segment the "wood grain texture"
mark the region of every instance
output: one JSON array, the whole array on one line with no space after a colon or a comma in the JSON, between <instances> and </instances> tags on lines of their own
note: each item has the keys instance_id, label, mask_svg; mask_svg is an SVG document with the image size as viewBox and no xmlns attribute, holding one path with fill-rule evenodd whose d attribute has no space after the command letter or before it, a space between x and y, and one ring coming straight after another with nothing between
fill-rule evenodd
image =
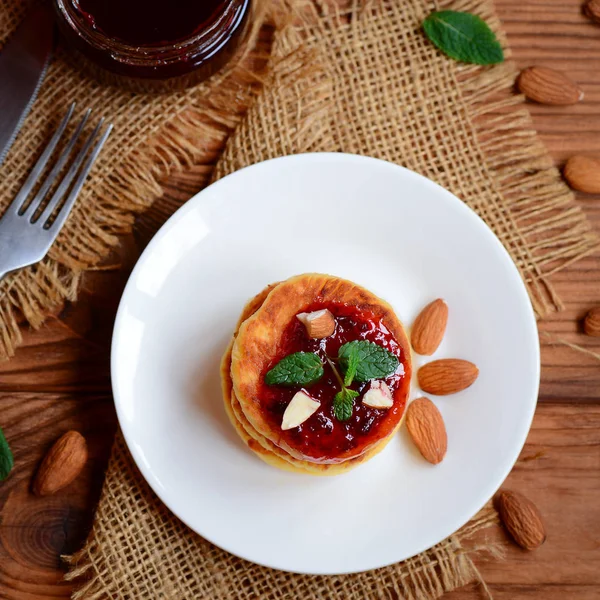
<instances>
[{"instance_id":1,"label":"wood grain texture","mask_svg":"<svg viewBox=\"0 0 600 600\"><path fill-rule=\"evenodd\" d=\"M12 600L69 598L70 586L62 582L63 568L59 556L77 548L88 533L116 423L110 392L109 363L110 336L118 301L129 272L140 252L166 215L201 188L210 173L206 166L199 166L164 183L165 196L141 219L135 234L127 237L105 267L86 275L79 302L66 307L41 330L25 332L25 343L12 361L0 364L0 422L15 452L16 466L10 478L0 486L0 599ZM600 593L600 361L562 345L551 345L543 338L541 400L528 441L506 485L527 494L539 507L546 520L548 540L532 554L510 545L500 527L490 534L506 547L506 561L479 559L480 569L496 600L527 600L598 599ZM569 108L529 104L537 130L559 167L572 153L600 154L600 26L583 17L580 0L495 0L517 62L522 68L536 64L564 70L585 89L585 101ZM582 333L581 321L589 307L600 304L600 256L589 256L554 276L554 282L566 309L540 323L540 330L600 354L600 338L589 338ZM46 449L65 431L72 428L81 431L88 440L91 458L83 474L63 491L49 498L35 498L30 492L31 479ZM600 233L600 198L578 193L577 199ZM447 595L450 600L470 600L482 597L480 588L474 586Z\"/></svg>"},{"instance_id":2,"label":"wood grain texture","mask_svg":"<svg viewBox=\"0 0 600 600\"><path fill-rule=\"evenodd\" d=\"M0 599L15 599L69 597L70 586L62 582L63 565L60 556L80 548L92 523L94 508L100 494L102 479L116 427L113 402L111 395L13 392L1 392L0 397L0 414L3 429L11 444L15 460L15 467L11 475L0 487ZM32 479L45 453L59 436L70 429L78 430L84 435L88 443L90 457L84 470L74 482L56 495L42 498L34 496L31 490Z\"/></svg>"},{"instance_id":3,"label":"wood grain texture","mask_svg":"<svg viewBox=\"0 0 600 600\"><path fill-rule=\"evenodd\" d=\"M478 561L481 573L493 592L495 599L588 599L600 597L600 546L598 542L600 517L600 405L551 404L547 403L538 407L528 441L516 465L505 483L506 488L520 491L529 497L539 508L546 524L547 540L537 551L527 552L507 542L508 536L499 528L492 532L492 538L503 544L507 552L505 561ZM481 599L481 592L473 585L470 589L457 591L447 596L451 600Z\"/></svg>"}]
</instances>

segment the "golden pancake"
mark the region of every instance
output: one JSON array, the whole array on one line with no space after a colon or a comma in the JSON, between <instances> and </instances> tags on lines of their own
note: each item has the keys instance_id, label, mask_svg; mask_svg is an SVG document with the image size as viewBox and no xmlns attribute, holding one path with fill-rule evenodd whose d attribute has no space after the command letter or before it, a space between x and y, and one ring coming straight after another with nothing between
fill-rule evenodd
<instances>
[{"instance_id":1,"label":"golden pancake","mask_svg":"<svg viewBox=\"0 0 600 600\"><path fill-rule=\"evenodd\" d=\"M391 438L391 436L378 445L359 457L339 464L320 464L297 460L254 430L246 418L232 389L232 383L230 374L231 362L231 351L234 340L232 339L222 361L221 369L223 397L226 414L239 436L253 452L270 465L293 472L323 476L328 476L340 474L349 470L368 460L380 452L387 444Z\"/></svg>"},{"instance_id":2,"label":"golden pancake","mask_svg":"<svg viewBox=\"0 0 600 600\"><path fill-rule=\"evenodd\" d=\"M334 475L342 473L352 468L381 451L386 444L381 445L364 455L364 459L351 461L342 464L320 465L295 459L267 439L261 436L254 430L246 418L233 392L230 372L231 366L231 352L235 338L240 327L244 320L256 312L263 302L268 294L277 284L271 284L251 300L245 307L239 320L233 337L223 357L221 365L221 372L224 406L229 419L238 434L248 447L267 463L278 468L294 472L317 475Z\"/></svg>"},{"instance_id":3,"label":"golden pancake","mask_svg":"<svg viewBox=\"0 0 600 600\"><path fill-rule=\"evenodd\" d=\"M389 305L363 288L346 280L326 275L309 274L299 276L282 283L269 286L249 302L242 313L236 334L222 361L222 373L224 402L227 413L238 434L251 449L265 461L280 468L312 474L335 474L346 471L369 459L383 448L400 425L408 391L411 371L409 345L402 326ZM388 382L394 385L394 407L389 410L377 410L361 405L355 407L357 425L332 423L326 412L332 408L326 404L318 418L320 424L327 423L327 437L320 436L315 418L310 432L306 425L291 433L281 431L280 415L275 417L261 403L261 396L286 395L287 391L265 390L264 376L284 347L283 337L298 313L319 308L328 305L347 329L350 322L357 331L359 326L370 331L360 334L366 339L371 335L382 344L387 343L401 359L401 368ZM341 445L328 447L322 452L317 446L326 438L328 443L334 438L342 441ZM297 443L298 434L303 436L302 445ZM326 343L335 344L334 335ZM318 443L311 442L311 435Z\"/></svg>"}]
</instances>

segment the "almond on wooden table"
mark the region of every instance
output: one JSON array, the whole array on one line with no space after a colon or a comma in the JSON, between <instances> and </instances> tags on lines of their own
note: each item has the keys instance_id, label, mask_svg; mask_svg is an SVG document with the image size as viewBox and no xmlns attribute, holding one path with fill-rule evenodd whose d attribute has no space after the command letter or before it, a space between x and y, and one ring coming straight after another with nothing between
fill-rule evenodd
<instances>
[{"instance_id":1,"label":"almond on wooden table","mask_svg":"<svg viewBox=\"0 0 600 600\"><path fill-rule=\"evenodd\" d=\"M582 100L584 95L582 90L563 73L546 67L534 66L522 71L518 78L517 85L520 92L530 99L542 104L555 105L572 105Z\"/></svg>"},{"instance_id":2,"label":"almond on wooden table","mask_svg":"<svg viewBox=\"0 0 600 600\"><path fill-rule=\"evenodd\" d=\"M600 307L596 307L589 310L584 320L584 330L587 335L594 337L600 337Z\"/></svg>"},{"instance_id":3,"label":"almond on wooden table","mask_svg":"<svg viewBox=\"0 0 600 600\"><path fill-rule=\"evenodd\" d=\"M427 398L423 397L417 399L410 403L407 409L406 420L406 424L409 434L422 456L429 462L433 464L439 464L443 459L447 450L447 434L444 422L440 412L433 402Z\"/></svg>"},{"instance_id":4,"label":"almond on wooden table","mask_svg":"<svg viewBox=\"0 0 600 600\"><path fill-rule=\"evenodd\" d=\"M38 471L33 484L33 490L36 495L43 496L50 495L69 485L80 473L87 461L88 456L87 445L84 438L79 432L71 430L58 439L45 456Z\"/></svg>"},{"instance_id":5,"label":"almond on wooden table","mask_svg":"<svg viewBox=\"0 0 600 600\"><path fill-rule=\"evenodd\" d=\"M524 549L532 550L537 548L543 544L546 538L545 527L540 513L536 506L526 497L521 493L505 490L500 492L496 498L495 503L501 519L506 528L516 543Z\"/></svg>"},{"instance_id":6,"label":"almond on wooden table","mask_svg":"<svg viewBox=\"0 0 600 600\"><path fill-rule=\"evenodd\" d=\"M446 329L448 318L448 305L441 299L436 299L425 307L417 317L413 325L411 336L411 343L415 352L422 355L432 355L438 348L443 338Z\"/></svg>"},{"instance_id":7,"label":"almond on wooden table","mask_svg":"<svg viewBox=\"0 0 600 600\"><path fill-rule=\"evenodd\" d=\"M584 11L587 16L592 20L600 24L600 0L588 0L584 6Z\"/></svg>"},{"instance_id":8,"label":"almond on wooden table","mask_svg":"<svg viewBox=\"0 0 600 600\"><path fill-rule=\"evenodd\" d=\"M421 367L418 371L417 375L419 385L423 391L436 395L447 395L456 393L465 389L472 385L478 377L479 371L476 365L466 360L450 358L433 361Z\"/></svg>"},{"instance_id":9,"label":"almond on wooden table","mask_svg":"<svg viewBox=\"0 0 600 600\"><path fill-rule=\"evenodd\" d=\"M587 193L600 194L600 158L581 155L576 155L568 159L563 170L563 175L571 187L576 190Z\"/></svg>"}]
</instances>

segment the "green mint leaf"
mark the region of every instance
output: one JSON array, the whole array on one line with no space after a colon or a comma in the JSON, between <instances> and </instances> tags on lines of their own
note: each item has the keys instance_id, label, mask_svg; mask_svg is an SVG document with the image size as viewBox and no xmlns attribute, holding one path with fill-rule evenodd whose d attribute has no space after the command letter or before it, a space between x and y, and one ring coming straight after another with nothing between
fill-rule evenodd
<instances>
[{"instance_id":1,"label":"green mint leaf","mask_svg":"<svg viewBox=\"0 0 600 600\"><path fill-rule=\"evenodd\" d=\"M430 41L444 53L455 60L482 65L488 65L503 62L504 57L502 48L495 35L486 22L479 17L470 13L445 10L431 13L423 23L424 32Z\"/></svg>"},{"instance_id":2,"label":"green mint leaf","mask_svg":"<svg viewBox=\"0 0 600 600\"><path fill-rule=\"evenodd\" d=\"M7 441L5 437L1 428L0 429L0 481L5 480L8 476L14 465L14 461L13 456Z\"/></svg>"},{"instance_id":3,"label":"green mint leaf","mask_svg":"<svg viewBox=\"0 0 600 600\"><path fill-rule=\"evenodd\" d=\"M354 403L354 399L360 394L356 391L348 388L344 388L334 396L333 408L336 419L340 421L346 421L350 419L352 415Z\"/></svg>"},{"instance_id":4,"label":"green mint leaf","mask_svg":"<svg viewBox=\"0 0 600 600\"><path fill-rule=\"evenodd\" d=\"M302 352L299 352L289 355L277 363L274 368L268 371L265 377L265 382L267 385L304 386L312 384L319 380L323 376L324 372L323 366L320 358L315 353Z\"/></svg>"},{"instance_id":5,"label":"green mint leaf","mask_svg":"<svg viewBox=\"0 0 600 600\"><path fill-rule=\"evenodd\" d=\"M345 371L344 384L346 386L350 386L356 374L356 371L360 360L359 355L358 349L356 346L352 346L348 352L347 361L347 367Z\"/></svg>"},{"instance_id":6,"label":"green mint leaf","mask_svg":"<svg viewBox=\"0 0 600 600\"><path fill-rule=\"evenodd\" d=\"M353 378L357 381L364 382L374 379L382 379L392 374L397 368L399 364L398 358L392 353L378 344L365 340L356 340L345 344L340 347L338 356L341 368L347 374L351 366L350 359L353 353L356 352L358 356L358 361L356 367L356 371Z\"/></svg>"}]
</instances>

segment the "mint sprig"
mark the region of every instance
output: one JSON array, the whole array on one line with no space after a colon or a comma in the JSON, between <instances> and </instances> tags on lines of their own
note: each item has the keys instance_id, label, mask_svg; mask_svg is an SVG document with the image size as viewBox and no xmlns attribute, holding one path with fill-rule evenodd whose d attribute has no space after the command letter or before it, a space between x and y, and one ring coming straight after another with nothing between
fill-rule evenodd
<instances>
[{"instance_id":1,"label":"mint sprig","mask_svg":"<svg viewBox=\"0 0 600 600\"><path fill-rule=\"evenodd\" d=\"M310 385L321 379L324 373L323 365L319 356L313 353L305 352L297 352L287 356L277 363L265 376L265 384L270 385L299 386L305 386Z\"/></svg>"},{"instance_id":2,"label":"mint sprig","mask_svg":"<svg viewBox=\"0 0 600 600\"><path fill-rule=\"evenodd\" d=\"M356 391L345 387L334 396L334 402L333 406L334 416L340 421L347 421L352 417L354 404L354 400L360 393Z\"/></svg>"},{"instance_id":3,"label":"mint sprig","mask_svg":"<svg viewBox=\"0 0 600 600\"><path fill-rule=\"evenodd\" d=\"M396 355L376 343L365 340L356 340L345 344L341 346L338 355L340 365L346 376L352 372L352 378L357 381L364 382L374 379L381 379L389 376L398 368L399 361Z\"/></svg>"},{"instance_id":4,"label":"mint sprig","mask_svg":"<svg viewBox=\"0 0 600 600\"><path fill-rule=\"evenodd\" d=\"M0 481L5 480L8 476L14 465L14 461L13 456L7 441L1 428L0 429Z\"/></svg>"},{"instance_id":5,"label":"mint sprig","mask_svg":"<svg viewBox=\"0 0 600 600\"><path fill-rule=\"evenodd\" d=\"M353 413L354 399L359 396L358 392L349 388L353 381L365 382L374 379L384 378L394 373L399 364L398 358L392 353L378 344L365 340L356 340L345 344L340 347L338 354L339 365L344 372L344 380L340 376L334 364L328 359L342 389L334 397L333 411L336 418L341 421L346 421L350 419Z\"/></svg>"},{"instance_id":6,"label":"mint sprig","mask_svg":"<svg viewBox=\"0 0 600 600\"><path fill-rule=\"evenodd\" d=\"M502 48L494 33L487 24L479 17L470 13L445 10L431 13L423 23L424 32L430 41L444 53L455 60L482 65L488 65L503 62L504 56Z\"/></svg>"},{"instance_id":7,"label":"mint sprig","mask_svg":"<svg viewBox=\"0 0 600 600\"><path fill-rule=\"evenodd\" d=\"M360 359L358 348L356 345L350 347L348 352L346 354L346 364L344 380L344 386L350 386L356 374Z\"/></svg>"},{"instance_id":8,"label":"mint sprig","mask_svg":"<svg viewBox=\"0 0 600 600\"><path fill-rule=\"evenodd\" d=\"M354 400L359 394L358 392L347 387L351 382L351 378L342 379L340 374L334 363L330 358L326 356L326 359L330 366L342 390L334 396L333 408L334 416L340 421L346 421L350 419L353 412ZM353 360L356 365L356 359L353 359Z\"/></svg>"}]
</instances>

